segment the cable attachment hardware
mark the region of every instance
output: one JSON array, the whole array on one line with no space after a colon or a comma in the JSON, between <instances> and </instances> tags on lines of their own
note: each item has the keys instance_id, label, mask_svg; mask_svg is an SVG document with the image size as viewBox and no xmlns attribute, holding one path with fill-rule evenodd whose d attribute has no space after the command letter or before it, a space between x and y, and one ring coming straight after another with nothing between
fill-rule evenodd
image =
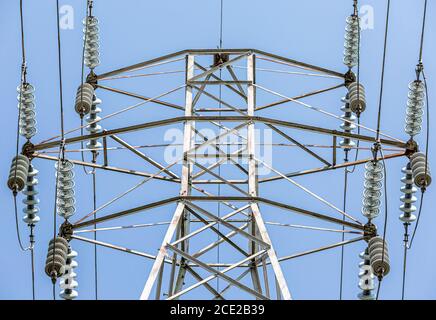
<instances>
[{"instance_id":1,"label":"cable attachment hardware","mask_svg":"<svg viewBox=\"0 0 436 320\"><path fill-rule=\"evenodd\" d=\"M230 58L228 53L218 53L214 55L213 60L214 60L213 63L212 67L216 67L224 63L228 62Z\"/></svg>"},{"instance_id":2,"label":"cable attachment hardware","mask_svg":"<svg viewBox=\"0 0 436 320\"><path fill-rule=\"evenodd\" d=\"M77 252L72 250L70 245L69 247L64 270L64 274L63 274L60 282L60 286L62 290L59 296L65 300L72 300L78 297L78 293L75 289L78 287L78 283L76 280L77 275L73 270L78 267L78 263L74 260L78 256Z\"/></svg>"},{"instance_id":3,"label":"cable attachment hardware","mask_svg":"<svg viewBox=\"0 0 436 320\"><path fill-rule=\"evenodd\" d=\"M9 189L16 193L23 190L26 184L30 162L26 156L19 154L18 156L13 158L7 183Z\"/></svg>"},{"instance_id":4,"label":"cable attachment hardware","mask_svg":"<svg viewBox=\"0 0 436 320\"><path fill-rule=\"evenodd\" d=\"M102 119L97 115L102 111L98 106L103 102L101 100L94 95L92 104L91 109L89 115L86 119L86 120L88 124L86 128L86 129L90 134L94 134L98 133L102 131L102 127L98 124L98 121ZM94 149L101 148L101 143L97 140L99 139L91 139L86 145L88 149Z\"/></svg>"},{"instance_id":5,"label":"cable attachment hardware","mask_svg":"<svg viewBox=\"0 0 436 320\"><path fill-rule=\"evenodd\" d=\"M98 24L99 22L97 18L93 16L87 16L83 21L84 29L83 29L85 45L84 52L84 63L88 68L93 69L100 64L99 55L99 29Z\"/></svg>"},{"instance_id":6,"label":"cable attachment hardware","mask_svg":"<svg viewBox=\"0 0 436 320\"><path fill-rule=\"evenodd\" d=\"M94 87L90 84L88 83L84 83L78 87L76 95L75 110L78 114L82 117L90 112L92 105L94 93Z\"/></svg>"},{"instance_id":7,"label":"cable attachment hardware","mask_svg":"<svg viewBox=\"0 0 436 320\"><path fill-rule=\"evenodd\" d=\"M413 205L418 199L413 195L418 191L414 184L412 169L410 161L404 169L403 167L402 172L406 175L400 181L405 185L401 187L401 191L404 195L399 199L404 203L400 206L400 210L404 213L400 215L400 220L406 223L410 223L416 220L416 216L412 213L418 209Z\"/></svg>"},{"instance_id":8,"label":"cable attachment hardware","mask_svg":"<svg viewBox=\"0 0 436 320\"><path fill-rule=\"evenodd\" d=\"M355 15L351 15L346 18L345 36L344 47L344 56L343 60L344 64L350 68L350 69L358 64L359 47L360 27L360 21L359 17Z\"/></svg>"},{"instance_id":9,"label":"cable attachment hardware","mask_svg":"<svg viewBox=\"0 0 436 320\"><path fill-rule=\"evenodd\" d=\"M373 273L380 279L387 275L390 270L390 265L388 249L386 241L384 241L382 237L378 236L371 239L368 244L368 251L371 265Z\"/></svg>"},{"instance_id":10,"label":"cable attachment hardware","mask_svg":"<svg viewBox=\"0 0 436 320\"><path fill-rule=\"evenodd\" d=\"M368 161L365 166L365 179L364 183L363 200L362 214L369 219L374 219L379 215L380 209L379 209L381 201L380 200L382 194L381 190L383 185L382 182L384 174L383 173L383 166L382 162L376 161Z\"/></svg>"},{"instance_id":11,"label":"cable attachment hardware","mask_svg":"<svg viewBox=\"0 0 436 320\"><path fill-rule=\"evenodd\" d=\"M22 192L27 197L22 201L26 206L22 211L26 214L23 218L24 222L29 225L33 225L40 221L40 217L37 215L39 211L38 204L39 204L39 200L37 196L38 194L36 187L38 183L38 179L35 178L39 171L35 169L32 164L29 164L29 168L28 173L26 184L26 189Z\"/></svg>"},{"instance_id":12,"label":"cable attachment hardware","mask_svg":"<svg viewBox=\"0 0 436 320\"><path fill-rule=\"evenodd\" d=\"M364 252L362 252L359 256L363 261L359 263L360 272L359 273L359 282L358 286L363 291L358 294L358 298L361 300L375 300L375 296L373 292L375 288L375 283L374 279L375 277L371 267L369 254L367 247Z\"/></svg>"},{"instance_id":13,"label":"cable attachment hardware","mask_svg":"<svg viewBox=\"0 0 436 320\"><path fill-rule=\"evenodd\" d=\"M35 89L30 83L24 83L17 87L18 96L17 97L18 102L18 107L20 111L19 128L19 134L29 140L32 137L37 133L36 125L36 121L35 102L34 104L35 98L34 93Z\"/></svg>"},{"instance_id":14,"label":"cable attachment hardware","mask_svg":"<svg viewBox=\"0 0 436 320\"><path fill-rule=\"evenodd\" d=\"M344 121L340 126L340 127L344 132L349 133L350 133L356 129L356 125L354 123L356 119L356 118L352 113L349 102L348 95L346 97L342 98L342 102L344 102L344 104L341 108L341 109L344 113L341 117ZM356 145L354 141L353 141L349 138L345 137L341 142L340 140L340 146L343 147L346 152Z\"/></svg>"},{"instance_id":15,"label":"cable attachment hardware","mask_svg":"<svg viewBox=\"0 0 436 320\"><path fill-rule=\"evenodd\" d=\"M376 225L370 222L367 222L364 226L364 233L365 241L367 241L368 243L369 240L377 235L377 229Z\"/></svg>"},{"instance_id":16,"label":"cable attachment hardware","mask_svg":"<svg viewBox=\"0 0 436 320\"><path fill-rule=\"evenodd\" d=\"M413 154L410 158L413 177L414 182L416 186L422 189L426 189L430 185L432 181L430 169L428 162L426 160L426 154L419 152Z\"/></svg>"},{"instance_id":17,"label":"cable attachment hardware","mask_svg":"<svg viewBox=\"0 0 436 320\"><path fill-rule=\"evenodd\" d=\"M359 115L365 111L366 107L366 95L364 86L360 83L354 82L350 83L348 86L349 103L352 112L359 116Z\"/></svg>"},{"instance_id":18,"label":"cable attachment hardware","mask_svg":"<svg viewBox=\"0 0 436 320\"><path fill-rule=\"evenodd\" d=\"M51 278L53 283L55 283L58 277L62 276L65 272L65 268L68 252L68 247L69 245L67 240L61 237L57 237L49 241L49 246L47 256L45 269L45 273Z\"/></svg>"},{"instance_id":19,"label":"cable attachment hardware","mask_svg":"<svg viewBox=\"0 0 436 320\"><path fill-rule=\"evenodd\" d=\"M73 225L66 220L61 224L61 225L59 229L59 234L60 236L68 241L70 241L72 237L73 233Z\"/></svg>"},{"instance_id":20,"label":"cable attachment hardware","mask_svg":"<svg viewBox=\"0 0 436 320\"><path fill-rule=\"evenodd\" d=\"M409 84L409 89L407 105L406 112L406 119L405 132L412 137L420 133L422 129L422 120L424 112L423 108L424 106L425 90L424 83L420 80L415 80Z\"/></svg>"},{"instance_id":21,"label":"cable attachment hardware","mask_svg":"<svg viewBox=\"0 0 436 320\"><path fill-rule=\"evenodd\" d=\"M74 188L75 184L74 179L74 165L71 161L67 160L62 160L55 163L56 175L57 180L58 178L57 195L57 199L56 203L57 209L57 214L65 219L67 219L72 216L75 212L75 195Z\"/></svg>"}]
</instances>

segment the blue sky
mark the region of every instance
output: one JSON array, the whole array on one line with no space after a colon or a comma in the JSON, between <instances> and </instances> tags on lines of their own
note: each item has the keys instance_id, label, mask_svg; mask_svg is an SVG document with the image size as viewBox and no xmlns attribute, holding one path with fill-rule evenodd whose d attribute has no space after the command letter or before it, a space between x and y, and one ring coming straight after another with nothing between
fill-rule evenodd
<instances>
[{"instance_id":1,"label":"blue sky","mask_svg":"<svg viewBox=\"0 0 436 320\"><path fill-rule=\"evenodd\" d=\"M296 1L224 0L224 48L255 48L342 72L346 71L342 58L345 19L352 11L351 0L320 1ZM187 48L216 48L219 43L219 0L157 1L137 1L95 0L95 14L101 21L101 64L95 72L100 73ZM34 140L39 141L56 134L60 131L58 93L55 1L29 1L25 2L26 47L29 81L36 86L38 133ZM417 61L423 1L392 1L381 130L398 138L407 139L403 129L408 83L414 79L414 69ZM16 122L16 87L19 83L20 57L19 1L2 1L0 5L0 30L1 100L5 111L0 121L3 134L0 164L2 181L6 181L11 159L14 155ZM292 294L297 299L337 299L339 294L339 266L340 248L286 262L282 266ZM29 255L20 252L16 240L12 196L4 186L0 192L2 211L0 215L0 251L2 256L0 274L0 299L31 299ZM436 253L432 248L436 238L433 228L436 221L431 209L436 204L432 185L427 192L420 228L412 250L409 254L406 297L410 299L436 299ZM142 258L99 248L99 298L104 299L138 299L152 263ZM361 122L373 129L376 125L385 14L385 1L360 1L374 8L374 28L362 31L361 81L366 87L368 106ZM392 270L382 284L381 299L397 299L401 297L403 227L399 220L401 168L407 163L405 158L388 161L388 239ZM74 29L61 31L63 68L65 119L66 128L75 128L80 124L73 107L75 92L80 80L82 18L85 12L85 1L67 0L60 3L74 8ZM47 244L52 235L52 223L54 184L54 167L52 162L36 160L35 165L40 172L41 221L36 227L36 287L38 299L51 299L51 283L43 271ZM310 231L301 231L268 226L279 256L287 255L340 241L340 235ZM100 233L99 238L105 241L156 254L166 227L155 228ZM260 189L262 196L312 210L334 214L329 208L304 195L284 180ZM158 181L148 183L134 194L104 210L102 215L178 194L177 186ZM336 171L295 179L338 206L342 206L343 171ZM286 75L263 75L258 82L288 96L305 89L319 89L338 82L330 79L309 80ZM93 249L91 245L74 241L72 245L79 255L77 272L80 299L93 299ZM289 104L263 114L275 118L338 129L340 122ZM106 129L176 116L177 112L157 106L152 106L103 122ZM344 299L355 299L358 292L358 254L364 249L364 243L356 243L345 248ZM180 75L168 80L117 80L114 87L152 96L173 88L182 83ZM136 177L122 177L114 173L102 173L97 176L99 205L139 181ZM436 49L435 38L434 5L430 2L424 56L431 105L436 84L433 79L436 63L432 58ZM273 159L275 168L286 172L310 167L314 162L296 151L288 152L278 149ZM78 219L92 209L91 179L76 167L77 181ZM362 168L358 168L350 178L347 212L363 220L360 212L363 177ZM124 225L169 220L175 206L155 209L152 214L140 214L104 225ZM340 98L346 93L343 89L308 99L307 103L340 115ZM264 216L267 221L325 226L329 225L265 207ZM137 101L101 91L103 116ZM131 143L153 143L163 140L163 131L152 130L129 137ZM138 167L141 163L131 155L125 157L114 152L113 161ZM308 143L324 143L326 138L294 132L294 137ZM204 290L199 289L187 297L197 299L205 298ZM150 150L150 155L158 159L163 156L161 150ZM23 238L27 238L27 227L19 220ZM184 99L181 93L168 98L179 102ZM382 214L375 220L381 231L383 221ZM423 148L425 140L422 133L417 139ZM430 147L430 166L434 166L433 151ZM230 291L229 298L239 297L236 291ZM429 120L434 124L434 112Z\"/></svg>"}]
</instances>

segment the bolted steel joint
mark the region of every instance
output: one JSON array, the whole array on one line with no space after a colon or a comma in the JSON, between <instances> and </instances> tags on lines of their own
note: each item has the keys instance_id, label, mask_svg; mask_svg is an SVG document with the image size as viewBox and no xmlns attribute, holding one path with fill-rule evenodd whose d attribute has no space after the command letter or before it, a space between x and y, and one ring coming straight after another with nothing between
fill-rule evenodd
<instances>
[{"instance_id":1,"label":"bolted steel joint","mask_svg":"<svg viewBox=\"0 0 436 320\"><path fill-rule=\"evenodd\" d=\"M30 160L31 160L35 157L33 155L35 150L34 149L34 144L33 144L29 141L27 141L22 147L22 154L28 158Z\"/></svg>"},{"instance_id":2,"label":"bolted steel joint","mask_svg":"<svg viewBox=\"0 0 436 320\"><path fill-rule=\"evenodd\" d=\"M406 157L407 155L410 159L410 155L411 156L415 153L419 151L419 147L417 142L415 140L411 139L409 139L406 143L405 149Z\"/></svg>"},{"instance_id":3,"label":"bolted steel joint","mask_svg":"<svg viewBox=\"0 0 436 320\"><path fill-rule=\"evenodd\" d=\"M345 86L348 87L351 83L356 82L356 76L352 70L349 70L348 72L344 74Z\"/></svg>"},{"instance_id":4,"label":"bolted steel joint","mask_svg":"<svg viewBox=\"0 0 436 320\"><path fill-rule=\"evenodd\" d=\"M94 89L97 89L98 80L97 78L97 74L93 71L91 71L86 78L86 82L91 85L92 85Z\"/></svg>"},{"instance_id":5,"label":"bolted steel joint","mask_svg":"<svg viewBox=\"0 0 436 320\"><path fill-rule=\"evenodd\" d=\"M224 63L229 61L229 54L225 53L217 53L219 54L215 54L214 57L213 67L216 67Z\"/></svg>"},{"instance_id":6,"label":"bolted steel joint","mask_svg":"<svg viewBox=\"0 0 436 320\"><path fill-rule=\"evenodd\" d=\"M70 241L73 234L73 225L66 220L59 228L59 234L60 236L68 241Z\"/></svg>"},{"instance_id":7,"label":"bolted steel joint","mask_svg":"<svg viewBox=\"0 0 436 320\"><path fill-rule=\"evenodd\" d=\"M369 240L377 235L377 229L376 225L370 222L368 222L368 223L364 225L364 233L365 241L369 242Z\"/></svg>"}]
</instances>

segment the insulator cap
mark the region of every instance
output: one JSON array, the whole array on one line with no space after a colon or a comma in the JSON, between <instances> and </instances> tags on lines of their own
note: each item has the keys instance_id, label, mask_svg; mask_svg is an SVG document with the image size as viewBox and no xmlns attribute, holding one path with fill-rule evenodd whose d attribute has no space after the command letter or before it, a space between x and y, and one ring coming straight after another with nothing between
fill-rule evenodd
<instances>
[{"instance_id":1,"label":"insulator cap","mask_svg":"<svg viewBox=\"0 0 436 320\"><path fill-rule=\"evenodd\" d=\"M359 44L359 38L360 34L359 25L359 16L353 15L346 18L346 27L344 47L344 56L343 60L344 64L350 68L354 67L358 64Z\"/></svg>"},{"instance_id":2,"label":"insulator cap","mask_svg":"<svg viewBox=\"0 0 436 320\"><path fill-rule=\"evenodd\" d=\"M426 160L426 155L420 152L418 152L413 154L410 158L412 171L413 175L413 180L416 186L420 188L425 188L430 185L432 181L430 169L428 162Z\"/></svg>"},{"instance_id":3,"label":"insulator cap","mask_svg":"<svg viewBox=\"0 0 436 320\"><path fill-rule=\"evenodd\" d=\"M19 112L20 112L19 127L19 134L27 139L29 139L37 133L36 124L35 98L34 93L35 89L30 83L24 83L17 87L18 96L17 96Z\"/></svg>"},{"instance_id":4,"label":"insulator cap","mask_svg":"<svg viewBox=\"0 0 436 320\"><path fill-rule=\"evenodd\" d=\"M390 264L387 243L380 237L378 236L371 239L368 244L368 251L370 259L370 263L374 274L380 277L384 277L389 273L390 269Z\"/></svg>"},{"instance_id":5,"label":"insulator cap","mask_svg":"<svg viewBox=\"0 0 436 320\"><path fill-rule=\"evenodd\" d=\"M83 20L84 30L83 28L85 42L84 63L88 68L93 69L100 64L99 55L99 29L98 24L99 22L97 18L93 16L88 16Z\"/></svg>"},{"instance_id":6,"label":"insulator cap","mask_svg":"<svg viewBox=\"0 0 436 320\"><path fill-rule=\"evenodd\" d=\"M102 131L102 128L97 121L101 120L101 118L97 115L102 111L98 106L102 103L101 99L97 98L94 94L94 97L91 109L89 115L86 119L86 121L90 124L86 126L86 130L91 134L93 134L98 133ZM91 139L86 145L88 149L94 149L101 148L101 143L97 140L99 139Z\"/></svg>"},{"instance_id":7,"label":"insulator cap","mask_svg":"<svg viewBox=\"0 0 436 320\"><path fill-rule=\"evenodd\" d=\"M406 111L406 118L405 131L412 137L420 133L422 129L422 120L424 111L423 109L424 105L425 91L424 83L420 80L415 80L409 84L409 90L407 106Z\"/></svg>"},{"instance_id":8,"label":"insulator cap","mask_svg":"<svg viewBox=\"0 0 436 320\"><path fill-rule=\"evenodd\" d=\"M384 175L383 170L383 166L382 162L368 161L365 166L365 176L362 206L362 214L369 219L373 219L379 215L380 199L382 194L381 190L383 185L382 182Z\"/></svg>"},{"instance_id":9,"label":"insulator cap","mask_svg":"<svg viewBox=\"0 0 436 320\"><path fill-rule=\"evenodd\" d=\"M87 83L83 83L83 84L79 86L77 92L76 96L75 109L78 114L82 116L89 113L92 106L93 99L94 93L94 89L92 85Z\"/></svg>"},{"instance_id":10,"label":"insulator cap","mask_svg":"<svg viewBox=\"0 0 436 320\"><path fill-rule=\"evenodd\" d=\"M370 263L370 258L368 252L368 248L358 256L363 260L359 265L360 269L359 276L359 287L362 291L358 295L359 300L374 300L376 296L372 293L375 288L375 283L374 279L375 277L372 270Z\"/></svg>"},{"instance_id":11,"label":"insulator cap","mask_svg":"<svg viewBox=\"0 0 436 320\"><path fill-rule=\"evenodd\" d=\"M410 161L404 169L403 167L402 172L406 175L400 181L405 185L401 187L401 191L404 195L400 199L403 204L400 206L400 210L404 213L400 215L400 220L407 223L410 223L416 220L416 216L412 213L418 210L414 204L418 199L413 195L417 192L417 188L414 185L413 176Z\"/></svg>"},{"instance_id":12,"label":"insulator cap","mask_svg":"<svg viewBox=\"0 0 436 320\"><path fill-rule=\"evenodd\" d=\"M65 266L68 253L68 241L61 237L57 237L49 241L49 246L47 255L45 271L48 276L54 280L63 275L65 270Z\"/></svg>"},{"instance_id":13,"label":"insulator cap","mask_svg":"<svg viewBox=\"0 0 436 320\"><path fill-rule=\"evenodd\" d=\"M56 203L58 216L59 215L65 219L67 219L72 216L75 212L75 194L74 189L75 185L74 178L75 175L73 169L74 169L74 165L71 161L67 160L63 160L55 163L55 167L56 171L56 176L58 180L57 193L57 199Z\"/></svg>"},{"instance_id":14,"label":"insulator cap","mask_svg":"<svg viewBox=\"0 0 436 320\"><path fill-rule=\"evenodd\" d=\"M365 111L366 107L366 95L364 86L360 83L354 82L348 86L350 108L352 112L358 115L359 115Z\"/></svg>"},{"instance_id":15,"label":"insulator cap","mask_svg":"<svg viewBox=\"0 0 436 320\"><path fill-rule=\"evenodd\" d=\"M19 156L13 158L8 179L7 184L10 190L15 191L19 191L23 190L26 184L28 173L30 161L26 156L22 155L17 155Z\"/></svg>"},{"instance_id":16,"label":"insulator cap","mask_svg":"<svg viewBox=\"0 0 436 320\"><path fill-rule=\"evenodd\" d=\"M74 260L77 256L77 252L73 251L69 246L65 267L64 273L60 282L60 286L62 290L60 293L60 297L66 300L72 300L78 297L78 293L75 289L78 287L78 283L76 280L76 274L73 270L78 267L78 263Z\"/></svg>"},{"instance_id":17,"label":"insulator cap","mask_svg":"<svg viewBox=\"0 0 436 320\"><path fill-rule=\"evenodd\" d=\"M37 196L38 194L36 187L38 183L38 179L35 178L39 171L35 169L32 164L29 164L28 176L26 184L26 188L24 189L23 194L27 196L22 202L27 206L23 210L24 214L23 221L29 225L34 224L40 221L40 217L38 217L39 207L38 209L39 200Z\"/></svg>"},{"instance_id":18,"label":"insulator cap","mask_svg":"<svg viewBox=\"0 0 436 320\"><path fill-rule=\"evenodd\" d=\"M352 113L349 103L349 98L345 97L341 99L345 104L341 108L341 109L344 113L341 117L344 121L340 126L340 127L344 132L349 133L350 133L356 129L356 125L354 123L356 119L356 118ZM349 150L356 145L354 141L353 141L349 138L344 138L344 139L340 141L339 145L345 149L343 150Z\"/></svg>"}]
</instances>

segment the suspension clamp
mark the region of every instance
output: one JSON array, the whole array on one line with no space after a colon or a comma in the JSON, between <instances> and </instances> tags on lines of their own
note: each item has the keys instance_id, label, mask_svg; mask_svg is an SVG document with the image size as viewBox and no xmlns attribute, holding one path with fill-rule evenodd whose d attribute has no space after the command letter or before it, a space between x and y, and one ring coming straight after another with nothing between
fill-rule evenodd
<instances>
[{"instance_id":1,"label":"suspension clamp","mask_svg":"<svg viewBox=\"0 0 436 320\"><path fill-rule=\"evenodd\" d=\"M214 55L214 59L213 66L211 67L216 67L224 63L229 61L229 54L225 53L219 53Z\"/></svg>"},{"instance_id":2,"label":"suspension clamp","mask_svg":"<svg viewBox=\"0 0 436 320\"><path fill-rule=\"evenodd\" d=\"M97 79L97 74L94 73L94 71L91 71L88 75L86 79L86 83L87 83L93 86L94 90L97 89L98 80Z\"/></svg>"},{"instance_id":3,"label":"suspension clamp","mask_svg":"<svg viewBox=\"0 0 436 320\"><path fill-rule=\"evenodd\" d=\"M66 220L60 227L59 230L59 236L67 240L68 241L70 241L73 234L73 225Z\"/></svg>"},{"instance_id":4,"label":"suspension clamp","mask_svg":"<svg viewBox=\"0 0 436 320\"><path fill-rule=\"evenodd\" d=\"M368 243L369 240L377 235L377 227L373 223L369 222L368 223L364 225L364 233L365 241L367 241Z\"/></svg>"},{"instance_id":5,"label":"suspension clamp","mask_svg":"<svg viewBox=\"0 0 436 320\"><path fill-rule=\"evenodd\" d=\"M351 83L356 82L356 76L351 69L346 73L344 74L345 86L348 87Z\"/></svg>"},{"instance_id":6,"label":"suspension clamp","mask_svg":"<svg viewBox=\"0 0 436 320\"><path fill-rule=\"evenodd\" d=\"M413 154L419 151L419 148L417 142L412 138L406 142L406 148L405 153L406 151L406 156L410 157Z\"/></svg>"},{"instance_id":7,"label":"suspension clamp","mask_svg":"<svg viewBox=\"0 0 436 320\"><path fill-rule=\"evenodd\" d=\"M23 145L22 150L22 154L28 158L30 160L31 160L35 157L33 155L34 153L34 145L29 141L28 141Z\"/></svg>"}]
</instances>

